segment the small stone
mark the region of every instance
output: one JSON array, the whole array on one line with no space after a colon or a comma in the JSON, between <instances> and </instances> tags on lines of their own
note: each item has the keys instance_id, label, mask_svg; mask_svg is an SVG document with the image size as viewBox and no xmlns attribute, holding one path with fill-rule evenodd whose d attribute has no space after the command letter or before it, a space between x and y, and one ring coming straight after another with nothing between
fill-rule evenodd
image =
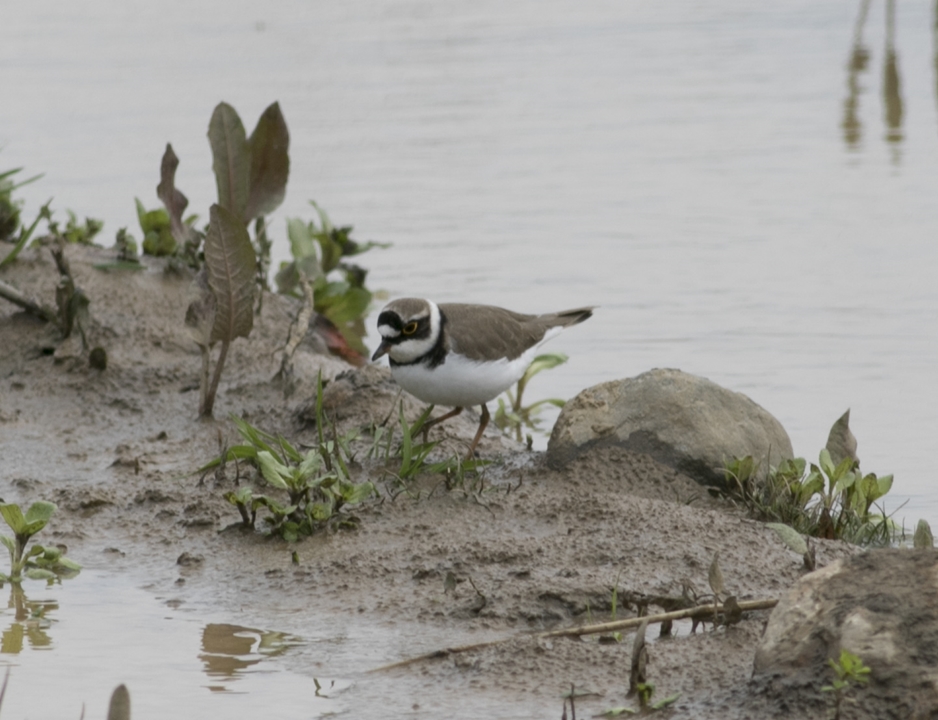
<instances>
[{"instance_id":1,"label":"small stone","mask_svg":"<svg viewBox=\"0 0 938 720\"><path fill-rule=\"evenodd\" d=\"M106 351L103 347L97 346L90 351L89 358L89 364L91 368L102 371L106 369L108 360Z\"/></svg>"},{"instance_id":2,"label":"small stone","mask_svg":"<svg viewBox=\"0 0 938 720\"><path fill-rule=\"evenodd\" d=\"M183 552L177 560L177 565L186 567L201 564L204 560L203 556L191 554L188 552Z\"/></svg>"}]
</instances>

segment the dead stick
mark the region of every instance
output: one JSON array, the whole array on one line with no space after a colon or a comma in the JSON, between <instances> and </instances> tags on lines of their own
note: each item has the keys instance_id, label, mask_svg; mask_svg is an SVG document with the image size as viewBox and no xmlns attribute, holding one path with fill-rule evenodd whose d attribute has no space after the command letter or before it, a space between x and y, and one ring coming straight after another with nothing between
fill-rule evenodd
<instances>
[{"instance_id":1,"label":"dead stick","mask_svg":"<svg viewBox=\"0 0 938 720\"><path fill-rule=\"evenodd\" d=\"M477 650L504 643L519 637L531 637L537 640L546 638L580 636L621 630L639 626L642 622L655 623L699 616L713 617L714 605L708 604L671 612L610 622L542 632L531 635L516 635L508 638L442 649L379 667L367 672L375 673L406 666L427 660L442 658L455 654ZM773 608L777 603L778 599L747 601L738 603L742 612ZM722 605L716 607L717 612L722 612Z\"/></svg>"},{"instance_id":2,"label":"dead stick","mask_svg":"<svg viewBox=\"0 0 938 720\"><path fill-rule=\"evenodd\" d=\"M57 319L55 312L42 306L26 297L15 288L0 280L0 297L1 297L21 307L31 313L48 322L55 322Z\"/></svg>"},{"instance_id":3,"label":"dead stick","mask_svg":"<svg viewBox=\"0 0 938 720\"><path fill-rule=\"evenodd\" d=\"M304 278L300 282L304 295L304 304L288 331L288 339L281 362L280 376L285 377L292 375L290 368L295 351L308 332L310 321L314 312L314 293L310 282Z\"/></svg>"},{"instance_id":4,"label":"dead stick","mask_svg":"<svg viewBox=\"0 0 938 720\"><path fill-rule=\"evenodd\" d=\"M716 613L722 612L724 606L708 604L671 612L604 623L544 632L537 635L538 638L577 636L617 631L639 626L645 619L650 623L657 623L671 620L696 617L700 616L711 617ZM746 601L739 603L739 607L742 612L773 608L777 603L777 598L768 600Z\"/></svg>"}]
</instances>

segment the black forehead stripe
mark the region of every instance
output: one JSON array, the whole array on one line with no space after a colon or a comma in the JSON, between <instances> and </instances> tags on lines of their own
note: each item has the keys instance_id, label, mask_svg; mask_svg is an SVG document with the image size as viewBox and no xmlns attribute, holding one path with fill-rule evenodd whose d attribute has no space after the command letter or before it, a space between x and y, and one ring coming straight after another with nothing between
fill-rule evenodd
<instances>
[{"instance_id":1,"label":"black forehead stripe","mask_svg":"<svg viewBox=\"0 0 938 720\"><path fill-rule=\"evenodd\" d=\"M382 311L378 318L378 326L386 325L400 331L402 327L402 322L398 314L393 311Z\"/></svg>"}]
</instances>

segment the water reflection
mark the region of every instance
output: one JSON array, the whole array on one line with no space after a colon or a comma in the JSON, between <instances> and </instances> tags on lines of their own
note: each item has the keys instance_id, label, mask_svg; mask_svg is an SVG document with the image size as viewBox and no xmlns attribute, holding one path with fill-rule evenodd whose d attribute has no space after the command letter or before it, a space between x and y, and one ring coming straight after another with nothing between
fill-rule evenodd
<instances>
[{"instance_id":1,"label":"water reflection","mask_svg":"<svg viewBox=\"0 0 938 720\"><path fill-rule=\"evenodd\" d=\"M887 130L886 138L889 143L898 143L902 141L903 102L900 94L901 86L897 57L895 49L895 0L887 0L886 7L886 46L883 85L883 92Z\"/></svg>"},{"instance_id":2,"label":"water reflection","mask_svg":"<svg viewBox=\"0 0 938 720\"><path fill-rule=\"evenodd\" d=\"M935 0L935 20L932 26L932 49L935 54L935 100L938 101L938 0Z\"/></svg>"},{"instance_id":3,"label":"water reflection","mask_svg":"<svg viewBox=\"0 0 938 720\"><path fill-rule=\"evenodd\" d=\"M848 93L844 105L844 113L841 125L847 149L855 150L860 147L863 129L860 113L860 97L863 92L861 76L869 67L870 51L863 42L863 33L869 13L870 0L861 0L854 28L851 50L847 66L848 71L847 84ZM882 92L886 130L885 139L893 148L893 160L897 162L900 158L898 147L904 139L903 124L904 105L901 95L901 79L896 49L895 0L885 0L886 29ZM938 55L936 55L936 69L938 69Z\"/></svg>"},{"instance_id":4,"label":"water reflection","mask_svg":"<svg viewBox=\"0 0 938 720\"><path fill-rule=\"evenodd\" d=\"M249 668L264 660L282 655L288 648L301 644L301 639L279 632L265 631L233 624L219 623L212 623L205 626L202 635L202 651L198 657L203 663L205 672L212 680L235 680ZM224 685L213 685L209 688L214 691L224 692L229 689Z\"/></svg>"},{"instance_id":5,"label":"water reflection","mask_svg":"<svg viewBox=\"0 0 938 720\"><path fill-rule=\"evenodd\" d=\"M53 622L47 615L50 611L57 610L59 606L57 601L29 601L21 585L17 583L11 583L7 610L13 610L13 621L0 638L0 654L18 654L24 649L24 642L28 642L31 648L36 649L50 648L53 642L47 631Z\"/></svg>"},{"instance_id":6,"label":"water reflection","mask_svg":"<svg viewBox=\"0 0 938 720\"><path fill-rule=\"evenodd\" d=\"M854 29L852 48L848 65L848 96L844 104L844 118L842 124L844 139L850 149L857 149L861 138L862 124L858 116L859 98L861 93L860 74L867 69L870 52L862 43L862 34L869 10L870 0L861 0L860 9Z\"/></svg>"}]
</instances>

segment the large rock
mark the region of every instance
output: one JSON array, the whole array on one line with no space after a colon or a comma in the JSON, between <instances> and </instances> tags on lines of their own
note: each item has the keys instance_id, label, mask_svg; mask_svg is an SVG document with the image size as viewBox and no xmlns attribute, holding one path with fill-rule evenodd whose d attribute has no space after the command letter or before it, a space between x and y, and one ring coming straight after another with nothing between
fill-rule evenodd
<instances>
[{"instance_id":1,"label":"large rock","mask_svg":"<svg viewBox=\"0 0 938 720\"><path fill-rule=\"evenodd\" d=\"M554 427L548 444L547 459L550 466L558 470L589 449L597 446L614 445L647 454L705 484L722 485L724 480L721 470L726 460L750 455L757 460L776 465L783 459L792 457L791 442L783 427L773 416L746 396L723 388L706 379L671 369L655 369L633 378L607 382L585 390L564 407Z\"/></svg>"},{"instance_id":2,"label":"large rock","mask_svg":"<svg viewBox=\"0 0 938 720\"><path fill-rule=\"evenodd\" d=\"M775 704L804 702L813 695L816 702L830 703L818 690L835 678L827 660L838 659L843 648L857 656L871 669L869 686L851 689L859 703L850 707L850 717L938 718L938 550L879 549L841 560L800 579L781 599L771 615L754 660L753 684L757 694Z\"/></svg>"}]
</instances>

